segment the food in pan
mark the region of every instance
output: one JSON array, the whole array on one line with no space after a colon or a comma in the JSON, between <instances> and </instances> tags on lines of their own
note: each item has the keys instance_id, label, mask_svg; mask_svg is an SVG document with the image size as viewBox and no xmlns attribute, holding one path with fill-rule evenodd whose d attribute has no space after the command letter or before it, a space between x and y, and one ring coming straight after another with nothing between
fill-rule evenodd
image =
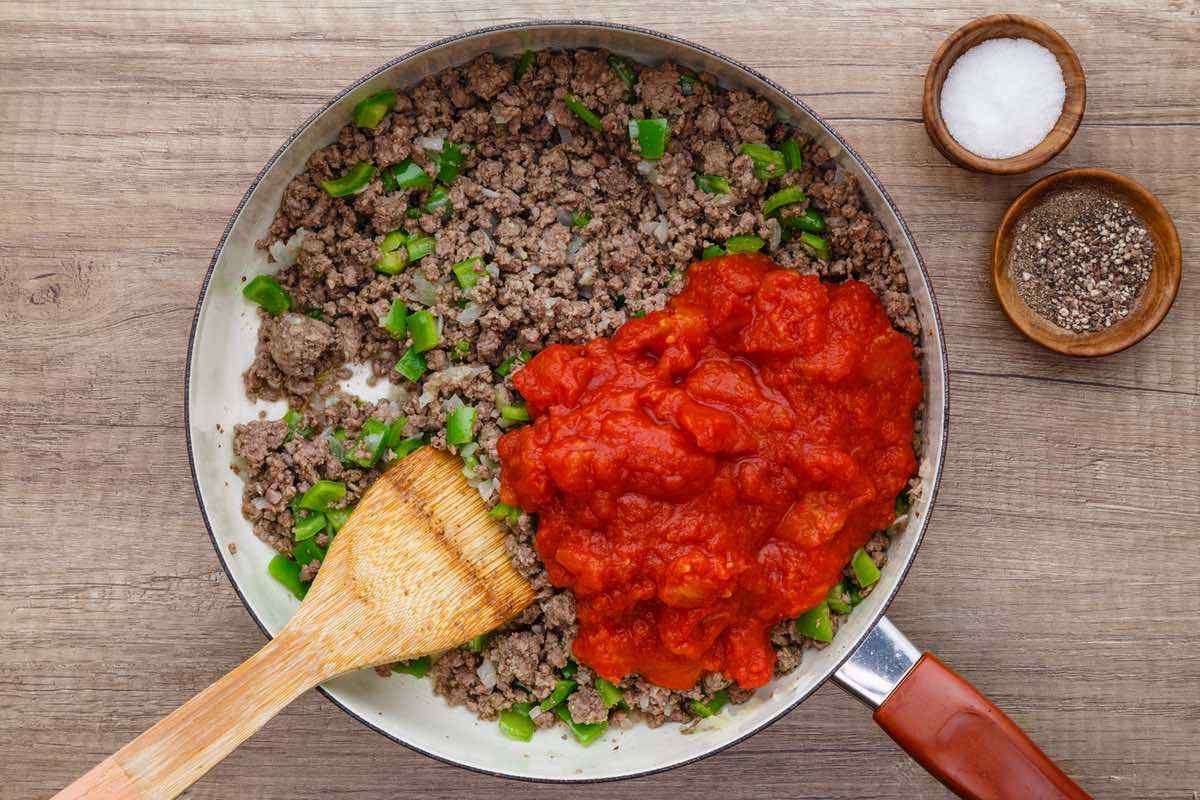
<instances>
[{"instance_id":1,"label":"food in pan","mask_svg":"<svg viewBox=\"0 0 1200 800\"><path fill-rule=\"evenodd\" d=\"M416 85L364 97L334 143L315 152L287 188L263 245L274 263L244 286L261 318L258 349L244 379L249 398L287 401L287 414L236 426L237 469L245 481L243 510L257 534L279 551L270 571L300 597L353 504L390 463L425 443L462 455L469 478L512 532L509 552L539 593L539 600L510 625L437 657L393 666L392 671L431 676L435 691L522 739L560 722L587 744L612 724L690 722L746 699L773 674L795 669L805 647L821 647L878 579L886 557L887 531L914 490L914 412L921 392L914 352L918 324L902 266L855 184L822 147L776 118L767 101L668 63L647 67L601 51L577 50L479 58ZM365 402L338 387L358 363L390 386L384 400ZM692 544L663 545L669 515L684 514ZM555 423L579 425L588 464L571 460L569 437ZM637 404L587 433L607 401ZM567 523L592 522L586 535ZM686 338L690 356L671 349Z\"/></svg>"}]
</instances>

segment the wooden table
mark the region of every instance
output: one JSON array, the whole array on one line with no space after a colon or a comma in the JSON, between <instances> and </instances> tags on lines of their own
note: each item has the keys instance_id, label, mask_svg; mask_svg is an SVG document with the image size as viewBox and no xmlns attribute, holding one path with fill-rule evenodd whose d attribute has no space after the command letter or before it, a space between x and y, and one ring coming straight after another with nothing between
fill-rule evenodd
<instances>
[{"instance_id":1,"label":"wooden table","mask_svg":"<svg viewBox=\"0 0 1200 800\"><path fill-rule=\"evenodd\" d=\"M47 797L258 648L263 640L217 564L197 510L185 454L182 395L185 347L196 295L213 247L248 183L289 132L341 87L384 61L433 38L518 19L581 16L637 23L705 43L761 70L801 95L841 130L878 173L904 212L930 266L944 315L952 369L952 436L942 495L922 554L890 613L912 636L969 676L1096 797L1193 799L1200 788L1200 291L1189 271L1174 310L1157 333L1131 351L1099 361L1067 361L1024 341L1006 322L992 296L987 264L992 230L1008 201L1040 175L1068 166L1102 165L1142 180L1173 213L1188 255L1200 244L1199 5L1193 0L1116 0L1043 6L1023 1L999 9L978 3L918 3L881 11L877 2L735 4L718 2L472 3L301 2L211 3L206 10L177 2L9 2L0 3L0 660L0 798ZM571 789L505 782L443 765L387 742L313 694L304 698L192 789L191 798L559 797L674 798L690 791L721 798L934 798L948 795L874 728L865 710L832 686L777 725L717 758L645 780ZM978 177L948 165L927 141L918 110L924 69L941 39L970 18L996 10L1037 13L1072 41L1088 73L1088 113L1075 142L1048 168L1012 178Z\"/></svg>"}]
</instances>

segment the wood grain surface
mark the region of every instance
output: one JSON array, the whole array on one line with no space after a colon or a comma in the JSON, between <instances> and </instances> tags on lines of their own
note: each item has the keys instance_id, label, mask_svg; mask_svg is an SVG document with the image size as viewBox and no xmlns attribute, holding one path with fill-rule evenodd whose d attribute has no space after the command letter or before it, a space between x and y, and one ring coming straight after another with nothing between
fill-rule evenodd
<instances>
[{"instance_id":1,"label":"wood grain surface","mask_svg":"<svg viewBox=\"0 0 1200 800\"><path fill-rule=\"evenodd\" d=\"M32 3L0 1L0 661L0 798L47 798L260 647L263 639L221 572L196 508L185 452L182 399L185 346L196 295L212 250L248 183L289 132L339 89L379 64L430 39L508 20L576 16L641 24L702 42L756 67L801 95L841 130L878 173L906 216L931 269L946 324L952 370L951 445L942 493L927 541L890 614L900 626L977 684L1095 797L1196 799L1200 782L1200 290L1187 261L1200 240L1199 6L1195 0L1017 3L1002 10L976 2L727 3L602 1L576 5L526 0L508 3L284 2L198 4L163 0ZM448 767L388 742L310 693L190 790L189 798L575 797L665 799L696 791L722 798L940 798L948 795L874 728L864 708L827 686L778 725L717 757L648 779L600 786L558 787L507 782ZM1096 165L1132 176L1155 192L1174 216L1183 242L1185 268L1180 298L1158 332L1131 350L1099 361L1071 361L1028 342L1007 323L992 295L988 264L992 232L1008 202L1040 176L1064 167ZM940 40L970 18L999 10L1038 15L1068 37L1088 73L1089 103L1081 131L1059 159L1027 176L973 175L946 163L927 139L919 114L923 74Z\"/></svg>"}]
</instances>

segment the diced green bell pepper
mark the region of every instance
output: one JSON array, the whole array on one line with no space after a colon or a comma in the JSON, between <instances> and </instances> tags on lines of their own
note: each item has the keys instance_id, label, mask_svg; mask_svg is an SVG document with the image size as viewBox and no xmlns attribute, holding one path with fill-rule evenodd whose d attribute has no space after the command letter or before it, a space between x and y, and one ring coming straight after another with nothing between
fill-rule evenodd
<instances>
[{"instance_id":1,"label":"diced green bell pepper","mask_svg":"<svg viewBox=\"0 0 1200 800\"><path fill-rule=\"evenodd\" d=\"M603 128L603 123L601 117L591 110L573 95L569 93L564 95L564 102L568 108L581 118L584 122L598 132L602 132Z\"/></svg>"},{"instance_id":2,"label":"diced green bell pepper","mask_svg":"<svg viewBox=\"0 0 1200 800\"><path fill-rule=\"evenodd\" d=\"M803 190L797 186L789 186L781 189L769 196L764 203L762 211L764 216L768 215L780 208L797 203L805 201L807 196Z\"/></svg>"},{"instance_id":3,"label":"diced green bell pepper","mask_svg":"<svg viewBox=\"0 0 1200 800\"><path fill-rule=\"evenodd\" d=\"M482 257L476 256L453 264L451 268L461 289L468 291L474 288L478 281L481 268L482 268Z\"/></svg>"},{"instance_id":4,"label":"diced green bell pepper","mask_svg":"<svg viewBox=\"0 0 1200 800\"><path fill-rule=\"evenodd\" d=\"M393 299L389 312L381 321L381 325L395 340L400 341L405 338L407 331L407 320L408 314L407 309L401 299L398 297Z\"/></svg>"},{"instance_id":5,"label":"diced green bell pepper","mask_svg":"<svg viewBox=\"0 0 1200 800\"><path fill-rule=\"evenodd\" d=\"M624 59L614 54L610 54L608 58L608 62L610 66L626 86L626 88L632 90L637 80L636 75L631 65Z\"/></svg>"},{"instance_id":6,"label":"diced green bell pepper","mask_svg":"<svg viewBox=\"0 0 1200 800\"><path fill-rule=\"evenodd\" d=\"M286 588L298 599L302 600L307 593L308 585L300 581L299 576L302 567L291 559L281 554L276 554L268 564L268 573L276 580Z\"/></svg>"},{"instance_id":7,"label":"diced green bell pepper","mask_svg":"<svg viewBox=\"0 0 1200 800\"><path fill-rule=\"evenodd\" d=\"M522 404L517 404L513 405L505 405L500 407L501 417L508 420L525 422L530 420L530 416L526 406Z\"/></svg>"},{"instance_id":8,"label":"diced green bell pepper","mask_svg":"<svg viewBox=\"0 0 1200 800\"><path fill-rule=\"evenodd\" d=\"M822 237L806 231L802 231L800 235L800 242L817 258L824 261L830 260L831 256L831 250L828 241Z\"/></svg>"},{"instance_id":9,"label":"diced green bell pepper","mask_svg":"<svg viewBox=\"0 0 1200 800\"><path fill-rule=\"evenodd\" d=\"M842 614L850 613L852 607L847 598L847 593L844 581L840 581L830 589L826 601L831 611L835 613Z\"/></svg>"},{"instance_id":10,"label":"diced green bell pepper","mask_svg":"<svg viewBox=\"0 0 1200 800\"><path fill-rule=\"evenodd\" d=\"M460 173L466 159L465 154L461 146L455 143L446 141L441 152L436 160L439 166L437 178L440 182L447 186L453 183Z\"/></svg>"},{"instance_id":11,"label":"diced green bell pepper","mask_svg":"<svg viewBox=\"0 0 1200 800\"><path fill-rule=\"evenodd\" d=\"M553 709L554 713L564 722L580 744L586 746L590 744L602 735L608 728L609 722L590 723L586 724L575 723L571 717L568 707L563 704Z\"/></svg>"},{"instance_id":12,"label":"diced green bell pepper","mask_svg":"<svg viewBox=\"0 0 1200 800\"><path fill-rule=\"evenodd\" d=\"M731 191L731 186L729 182L725 177L717 175L696 175L694 181L697 187L704 192L712 194L729 194Z\"/></svg>"},{"instance_id":13,"label":"diced green bell pepper","mask_svg":"<svg viewBox=\"0 0 1200 800\"><path fill-rule=\"evenodd\" d=\"M637 142L643 159L654 161L662 158L665 153L670 137L669 121L664 118L651 118L630 121L629 126L630 139Z\"/></svg>"},{"instance_id":14,"label":"diced green bell pepper","mask_svg":"<svg viewBox=\"0 0 1200 800\"><path fill-rule=\"evenodd\" d=\"M358 193L364 190L377 172L377 168L369 162L358 162L341 177L337 179L319 182L322 187L332 197L340 197Z\"/></svg>"},{"instance_id":15,"label":"diced green bell pepper","mask_svg":"<svg viewBox=\"0 0 1200 800\"><path fill-rule=\"evenodd\" d=\"M432 236L411 236L407 242L408 262L415 262L428 255L434 252L436 245L436 239Z\"/></svg>"},{"instance_id":16,"label":"diced green bell pepper","mask_svg":"<svg viewBox=\"0 0 1200 800\"><path fill-rule=\"evenodd\" d=\"M503 377L509 375L514 369L523 365L529 361L532 356L532 352L524 350L504 360L495 370L497 374Z\"/></svg>"},{"instance_id":17,"label":"diced green bell pepper","mask_svg":"<svg viewBox=\"0 0 1200 800\"><path fill-rule=\"evenodd\" d=\"M276 316L285 312L291 308L292 303L289 293L270 275L258 275L249 281L243 288L243 296L263 307L271 314Z\"/></svg>"},{"instance_id":18,"label":"diced green bell pepper","mask_svg":"<svg viewBox=\"0 0 1200 800\"><path fill-rule=\"evenodd\" d=\"M408 323L412 342L412 349L417 353L422 353L436 347L441 340L436 317L429 310L422 310L410 315Z\"/></svg>"},{"instance_id":19,"label":"diced green bell pepper","mask_svg":"<svg viewBox=\"0 0 1200 800\"><path fill-rule=\"evenodd\" d=\"M417 164L410 158L391 168L392 179L397 189L430 189L433 185L433 181L423 168Z\"/></svg>"},{"instance_id":20,"label":"diced green bell pepper","mask_svg":"<svg viewBox=\"0 0 1200 800\"><path fill-rule=\"evenodd\" d=\"M552 693L540 702L540 707L542 711L547 711L552 709L564 702L569 695L574 691L577 685L576 681L567 679L557 679ZM575 662L568 662L568 666L574 663ZM566 672L565 667L563 672Z\"/></svg>"},{"instance_id":21,"label":"diced green bell pepper","mask_svg":"<svg viewBox=\"0 0 1200 800\"><path fill-rule=\"evenodd\" d=\"M448 208L451 202L449 192L443 187L439 186L432 191L421 206L421 210L425 213L435 215Z\"/></svg>"},{"instance_id":22,"label":"diced green bell pepper","mask_svg":"<svg viewBox=\"0 0 1200 800\"><path fill-rule=\"evenodd\" d=\"M315 511L302 518L298 518L295 522L293 532L294 540L298 542L311 538L325 529L327 523L325 515L321 512Z\"/></svg>"},{"instance_id":23,"label":"diced green bell pepper","mask_svg":"<svg viewBox=\"0 0 1200 800\"><path fill-rule=\"evenodd\" d=\"M424 656L419 658L406 661L397 662L392 665L393 672L410 675L416 678L422 678L429 672L431 665L431 660L429 656Z\"/></svg>"},{"instance_id":24,"label":"diced green bell pepper","mask_svg":"<svg viewBox=\"0 0 1200 800\"><path fill-rule=\"evenodd\" d=\"M711 245L704 248L701 255L701 260L706 260L722 256L727 255L725 248L715 245Z\"/></svg>"},{"instance_id":25,"label":"diced green bell pepper","mask_svg":"<svg viewBox=\"0 0 1200 800\"><path fill-rule=\"evenodd\" d=\"M530 741L535 730L535 726L529 714L532 704L521 703L500 712L498 724L501 733L508 738L524 742Z\"/></svg>"},{"instance_id":26,"label":"diced green bell pepper","mask_svg":"<svg viewBox=\"0 0 1200 800\"><path fill-rule=\"evenodd\" d=\"M711 696L703 700L693 700L690 704L690 708L695 716L705 718L711 717L720 712L729 700L729 694L727 690L723 689L715 693Z\"/></svg>"},{"instance_id":27,"label":"diced green bell pepper","mask_svg":"<svg viewBox=\"0 0 1200 800\"><path fill-rule=\"evenodd\" d=\"M827 228L824 218L816 209L809 207L801 215L781 216L780 221L782 226L788 230L798 230L816 234L823 233Z\"/></svg>"},{"instance_id":28,"label":"diced green bell pepper","mask_svg":"<svg viewBox=\"0 0 1200 800\"><path fill-rule=\"evenodd\" d=\"M465 444L473 440L473 431L477 415L476 409L472 406L464 405L456 408L451 412L447 420L446 439L448 444Z\"/></svg>"},{"instance_id":29,"label":"diced green bell pepper","mask_svg":"<svg viewBox=\"0 0 1200 800\"><path fill-rule=\"evenodd\" d=\"M304 421L304 414L298 410L289 408L282 418L282 421L287 425L289 432L288 439L295 435L307 439L315 432L313 428L309 427L301 427Z\"/></svg>"},{"instance_id":30,"label":"diced green bell pepper","mask_svg":"<svg viewBox=\"0 0 1200 800\"><path fill-rule=\"evenodd\" d=\"M407 425L407 417L398 417L389 424L387 434L385 435L383 445L385 450L394 450L402 440L404 431Z\"/></svg>"},{"instance_id":31,"label":"diced green bell pepper","mask_svg":"<svg viewBox=\"0 0 1200 800\"><path fill-rule=\"evenodd\" d=\"M772 179L782 176L786 171L786 164L784 154L761 143L744 143L740 149L741 153L749 156L753 162L755 175L761 179Z\"/></svg>"},{"instance_id":32,"label":"diced green bell pepper","mask_svg":"<svg viewBox=\"0 0 1200 800\"><path fill-rule=\"evenodd\" d=\"M622 702L624 698L622 690L602 677L597 676L594 683L594 687L598 693L607 708L611 708Z\"/></svg>"},{"instance_id":33,"label":"diced green bell pepper","mask_svg":"<svg viewBox=\"0 0 1200 800\"><path fill-rule=\"evenodd\" d=\"M325 512L328 525L332 533L336 535L348 520L351 514L353 509L349 508L340 508L338 509L330 509Z\"/></svg>"},{"instance_id":34,"label":"diced green bell pepper","mask_svg":"<svg viewBox=\"0 0 1200 800\"><path fill-rule=\"evenodd\" d=\"M527 49L514 61L513 79L514 83L518 82L528 73L534 62L534 53L531 49Z\"/></svg>"},{"instance_id":35,"label":"diced green bell pepper","mask_svg":"<svg viewBox=\"0 0 1200 800\"><path fill-rule=\"evenodd\" d=\"M395 366L394 370L398 372L410 381L416 381L423 375L427 368L426 360L423 355L416 352L411 346L405 352Z\"/></svg>"},{"instance_id":36,"label":"diced green bell pepper","mask_svg":"<svg viewBox=\"0 0 1200 800\"><path fill-rule=\"evenodd\" d=\"M401 441L393 450L396 454L397 458L404 458L427 443L422 437L413 437Z\"/></svg>"},{"instance_id":37,"label":"diced green bell pepper","mask_svg":"<svg viewBox=\"0 0 1200 800\"><path fill-rule=\"evenodd\" d=\"M799 634L820 642L831 642L833 638L832 621L829 605L825 601L799 616L795 623L795 630Z\"/></svg>"},{"instance_id":38,"label":"diced green bell pepper","mask_svg":"<svg viewBox=\"0 0 1200 800\"><path fill-rule=\"evenodd\" d=\"M762 238L752 235L741 235L732 237L726 241L725 248L729 254L755 252L763 248L766 243Z\"/></svg>"},{"instance_id":39,"label":"diced green bell pepper","mask_svg":"<svg viewBox=\"0 0 1200 800\"><path fill-rule=\"evenodd\" d=\"M316 544L314 539L306 539L296 543L293 547L293 559L301 566L305 566L315 560L322 562L327 551Z\"/></svg>"},{"instance_id":40,"label":"diced green bell pepper","mask_svg":"<svg viewBox=\"0 0 1200 800\"><path fill-rule=\"evenodd\" d=\"M881 577L881 573L869 554L865 550L860 548L854 554L851 561L851 569L860 588L867 588L878 582Z\"/></svg>"},{"instance_id":41,"label":"diced green bell pepper","mask_svg":"<svg viewBox=\"0 0 1200 800\"><path fill-rule=\"evenodd\" d=\"M363 423L357 443L349 450L348 461L364 468L370 468L377 462L384 449L384 440L388 433L388 425L382 421L371 417Z\"/></svg>"},{"instance_id":42,"label":"diced green bell pepper","mask_svg":"<svg viewBox=\"0 0 1200 800\"><path fill-rule=\"evenodd\" d=\"M314 483L303 495L298 504L298 508L323 512L343 498L346 493L346 486L343 482L321 479Z\"/></svg>"},{"instance_id":43,"label":"diced green bell pepper","mask_svg":"<svg viewBox=\"0 0 1200 800\"><path fill-rule=\"evenodd\" d=\"M780 145L780 150L784 156L786 168L790 171L800 171L803 167L803 160L800 145L796 138L790 138Z\"/></svg>"},{"instance_id":44,"label":"diced green bell pepper","mask_svg":"<svg viewBox=\"0 0 1200 800\"><path fill-rule=\"evenodd\" d=\"M365 98L356 105L354 111L354 122L357 127L372 129L376 128L394 106L397 98L396 92L387 90Z\"/></svg>"}]
</instances>

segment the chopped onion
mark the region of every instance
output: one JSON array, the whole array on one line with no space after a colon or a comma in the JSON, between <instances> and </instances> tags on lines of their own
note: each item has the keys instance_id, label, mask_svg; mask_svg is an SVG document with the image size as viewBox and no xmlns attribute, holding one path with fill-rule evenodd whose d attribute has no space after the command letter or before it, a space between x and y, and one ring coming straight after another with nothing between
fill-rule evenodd
<instances>
[{"instance_id":1,"label":"chopped onion","mask_svg":"<svg viewBox=\"0 0 1200 800\"><path fill-rule=\"evenodd\" d=\"M428 307L436 306L437 300L437 286L428 280L425 276L418 272L415 272L412 279L414 290L410 295L410 299Z\"/></svg>"},{"instance_id":2,"label":"chopped onion","mask_svg":"<svg viewBox=\"0 0 1200 800\"><path fill-rule=\"evenodd\" d=\"M414 143L423 150L432 151L441 151L444 146L444 136L422 136L414 139Z\"/></svg>"},{"instance_id":3,"label":"chopped onion","mask_svg":"<svg viewBox=\"0 0 1200 800\"><path fill-rule=\"evenodd\" d=\"M768 250L775 250L780 246L782 239L782 232L781 225L778 219L774 218L770 218L765 222L765 226L768 230L769 235L768 242Z\"/></svg>"},{"instance_id":4,"label":"chopped onion","mask_svg":"<svg viewBox=\"0 0 1200 800\"><path fill-rule=\"evenodd\" d=\"M668 236L668 224L665 217L660 217L660 220L651 233L660 244L665 244Z\"/></svg>"},{"instance_id":5,"label":"chopped onion","mask_svg":"<svg viewBox=\"0 0 1200 800\"><path fill-rule=\"evenodd\" d=\"M555 116L552 111L547 111L545 114L545 119L552 125L556 125L556 120Z\"/></svg>"},{"instance_id":6,"label":"chopped onion","mask_svg":"<svg viewBox=\"0 0 1200 800\"><path fill-rule=\"evenodd\" d=\"M471 301L457 314L456 319L460 325L469 325L478 320L482 313L482 309L480 305Z\"/></svg>"},{"instance_id":7,"label":"chopped onion","mask_svg":"<svg viewBox=\"0 0 1200 800\"><path fill-rule=\"evenodd\" d=\"M494 484L491 480L477 481L469 481L467 482L479 493L483 500L489 501L495 493L496 489Z\"/></svg>"},{"instance_id":8,"label":"chopped onion","mask_svg":"<svg viewBox=\"0 0 1200 800\"><path fill-rule=\"evenodd\" d=\"M461 397L456 393L454 393L447 399L443 403L445 410L452 411L459 407L461 407L465 404Z\"/></svg>"},{"instance_id":9,"label":"chopped onion","mask_svg":"<svg viewBox=\"0 0 1200 800\"><path fill-rule=\"evenodd\" d=\"M495 403L497 407L502 407L511 405L510 396L506 388L503 384L498 384L495 389L494 394Z\"/></svg>"},{"instance_id":10,"label":"chopped onion","mask_svg":"<svg viewBox=\"0 0 1200 800\"><path fill-rule=\"evenodd\" d=\"M480 663L476 669L476 673L480 681L486 689L490 690L494 689L498 681L498 673L493 663L488 658L482 658Z\"/></svg>"},{"instance_id":11,"label":"chopped onion","mask_svg":"<svg viewBox=\"0 0 1200 800\"><path fill-rule=\"evenodd\" d=\"M559 223L566 227L570 228L574 222L571 213L564 209L558 208L556 211L556 218Z\"/></svg>"},{"instance_id":12,"label":"chopped onion","mask_svg":"<svg viewBox=\"0 0 1200 800\"><path fill-rule=\"evenodd\" d=\"M489 263L484 265L484 271L489 275L494 278L499 278L500 273L499 267L493 263Z\"/></svg>"},{"instance_id":13,"label":"chopped onion","mask_svg":"<svg viewBox=\"0 0 1200 800\"><path fill-rule=\"evenodd\" d=\"M574 139L574 134L568 129L562 126L558 126L557 130L560 140L564 144L570 144Z\"/></svg>"},{"instance_id":14,"label":"chopped onion","mask_svg":"<svg viewBox=\"0 0 1200 800\"><path fill-rule=\"evenodd\" d=\"M290 266L295 262L301 247L304 237L309 233L305 228L299 228L285 243L280 241L273 242L269 249L270 254L275 262L284 266Z\"/></svg>"},{"instance_id":15,"label":"chopped onion","mask_svg":"<svg viewBox=\"0 0 1200 800\"><path fill-rule=\"evenodd\" d=\"M573 264L584 240L580 235L575 234L570 241L566 249L566 264Z\"/></svg>"},{"instance_id":16,"label":"chopped onion","mask_svg":"<svg viewBox=\"0 0 1200 800\"><path fill-rule=\"evenodd\" d=\"M535 265L531 265L526 268L525 272L531 276L536 275L541 273L541 268Z\"/></svg>"},{"instance_id":17,"label":"chopped onion","mask_svg":"<svg viewBox=\"0 0 1200 800\"><path fill-rule=\"evenodd\" d=\"M488 367L481 365L457 365L433 373L424 381L422 394L418 398L418 407L425 408L433 401L442 385L448 382L458 383L489 372ZM447 403L453 402L458 396L454 395ZM458 405L463 405L462 399L458 399Z\"/></svg>"},{"instance_id":18,"label":"chopped onion","mask_svg":"<svg viewBox=\"0 0 1200 800\"><path fill-rule=\"evenodd\" d=\"M459 454L464 458L468 458L475 454L479 446L477 442L472 441L465 445L459 450Z\"/></svg>"},{"instance_id":19,"label":"chopped onion","mask_svg":"<svg viewBox=\"0 0 1200 800\"><path fill-rule=\"evenodd\" d=\"M594 267L586 267L579 272L577 279L577 284L582 287L589 287L593 285L595 281L595 271Z\"/></svg>"},{"instance_id":20,"label":"chopped onion","mask_svg":"<svg viewBox=\"0 0 1200 800\"><path fill-rule=\"evenodd\" d=\"M636 168L639 174L646 176L656 175L657 162L651 161L640 161Z\"/></svg>"},{"instance_id":21,"label":"chopped onion","mask_svg":"<svg viewBox=\"0 0 1200 800\"><path fill-rule=\"evenodd\" d=\"M639 224L638 228L641 233L649 235L653 233L658 226L658 220L648 220L650 221L645 221Z\"/></svg>"},{"instance_id":22,"label":"chopped onion","mask_svg":"<svg viewBox=\"0 0 1200 800\"><path fill-rule=\"evenodd\" d=\"M260 511L264 510L268 507L268 503L264 497L255 497L251 503L253 508Z\"/></svg>"},{"instance_id":23,"label":"chopped onion","mask_svg":"<svg viewBox=\"0 0 1200 800\"><path fill-rule=\"evenodd\" d=\"M502 196L499 192L486 187L481 186L480 189L481 194L486 198L491 199L498 199Z\"/></svg>"}]
</instances>

